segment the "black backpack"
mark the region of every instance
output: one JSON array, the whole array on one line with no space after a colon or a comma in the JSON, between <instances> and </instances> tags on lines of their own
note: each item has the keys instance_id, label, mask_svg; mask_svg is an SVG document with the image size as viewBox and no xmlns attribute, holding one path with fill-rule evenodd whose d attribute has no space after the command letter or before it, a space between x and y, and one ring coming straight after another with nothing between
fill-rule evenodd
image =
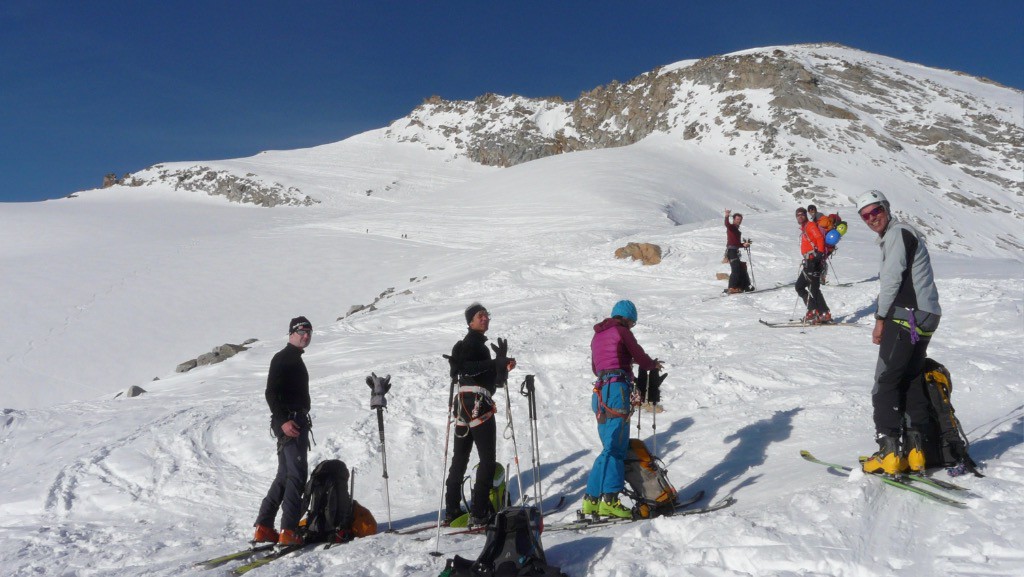
<instances>
[{"instance_id":1,"label":"black backpack","mask_svg":"<svg viewBox=\"0 0 1024 577\"><path fill-rule=\"evenodd\" d=\"M459 556L449 560L441 576L446 577L567 577L557 568L547 564L541 541L542 516L536 507L509 507L497 514L486 530L486 545L475 563Z\"/></svg>"},{"instance_id":2,"label":"black backpack","mask_svg":"<svg viewBox=\"0 0 1024 577\"><path fill-rule=\"evenodd\" d=\"M334 541L340 529L350 530L353 519L353 502L349 489L349 472L345 463L339 460L327 460L319 463L313 471L305 487L301 508L306 514L303 538L307 542L315 542Z\"/></svg>"},{"instance_id":3,"label":"black backpack","mask_svg":"<svg viewBox=\"0 0 1024 577\"><path fill-rule=\"evenodd\" d=\"M928 358L922 371L913 386L923 386L930 402L931 422L924 432L923 445L927 467L947 467L954 476L969 471L980 477L984 476L977 470L977 466L969 454L969 443L951 403L952 381L949 371L940 363Z\"/></svg>"}]
</instances>

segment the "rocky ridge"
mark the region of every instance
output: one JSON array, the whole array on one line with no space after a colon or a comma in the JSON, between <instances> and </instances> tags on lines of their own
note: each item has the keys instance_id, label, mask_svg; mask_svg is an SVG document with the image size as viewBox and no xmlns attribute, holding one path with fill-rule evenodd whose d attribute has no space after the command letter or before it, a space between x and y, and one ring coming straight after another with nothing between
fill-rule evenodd
<instances>
[{"instance_id":1,"label":"rocky ridge","mask_svg":"<svg viewBox=\"0 0 1024 577\"><path fill-rule=\"evenodd\" d=\"M748 51L662 67L623 83L615 81L584 93L570 103L557 98L533 98L487 94L471 101L450 101L434 96L388 128L387 137L404 142L414 142L464 155L480 163L505 167L560 153L630 145L656 132L678 135L681 139L719 147L729 155L740 154L785 179L784 190L798 200L829 201L826 163L816 162L807 151L829 156L849 154L873 155L882 163L910 146L946 165L956 165L967 175L1023 196L1024 130L1015 110L990 109L967 92L925 76L910 76L888 59L830 43ZM936 183L910 164L900 168L918 172L921 185L938 190L954 201L985 211L1011 211L1005 204L949 183Z\"/></svg>"}]
</instances>

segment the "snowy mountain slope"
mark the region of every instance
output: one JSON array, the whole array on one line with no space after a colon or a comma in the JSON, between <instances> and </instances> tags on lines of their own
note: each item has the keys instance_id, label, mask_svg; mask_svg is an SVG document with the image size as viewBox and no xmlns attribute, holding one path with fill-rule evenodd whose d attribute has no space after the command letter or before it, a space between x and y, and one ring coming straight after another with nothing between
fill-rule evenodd
<instances>
[{"instance_id":1,"label":"snowy mountain slope","mask_svg":"<svg viewBox=\"0 0 1024 577\"><path fill-rule=\"evenodd\" d=\"M1017 574L1023 565L1014 544L1020 542L1023 397L1019 386L1019 351L998 345L1021 338L1021 279L1000 279L1007 262L936 255L947 318L932 353L955 371L959 411L989 477L962 481L984 495L963 512L946 509L863 480L844 481L796 457L800 447L847 462L870 447L869 389L875 349L869 344L869 325L781 332L759 326L755 318L788 318L796 297L787 289L740 297L706 299L722 286L709 278L719 265L722 229L715 223L633 236L671 248L663 264L651 268L609 258L614 241L583 238L539 260L519 256L518 246L487 243L487 255L508 267L477 267L480 252L466 251L453 257L452 269L473 271L426 279L415 293L391 299L380 310L335 323L319 323L306 359L311 371L317 443L310 460L340 456L356 469L357 495L386 524L375 423L362 378L371 371L391 374L395 383L387 417L392 515L396 528L428 520L437 504L444 427L445 365L439 355L462 333L461 304L480 298L496 315L491 335L508 337L520 364L512 383L529 373L537 374L544 488L577 502L597 444L588 410L588 327L621 295L636 299L642 316L637 338L670 366L664 394L668 410L657 419L657 443L679 487L739 498L733 509L712 516L661 520L587 535L552 534L544 540L550 559L572 575L785 574ZM98 400L43 409L6 411L2 450L3 492L0 565L18 574L204 574L188 568L191 562L233 548L247 537L255 508L272 473L262 386L269 357L284 343L279 335L225 362L166 379L136 399ZM384 534L330 551L279 561L272 574L430 575L441 569L427 554L435 544ZM862 280L849 288L825 289L833 310L853 319L866 317L874 292L874 248L862 228L855 228L844 240L834 268L842 280ZM789 280L796 264L793 227L788 213L751 216L749 233L755 237L755 274L762 287ZM442 538L441 551L472 557L482 544L481 537ZM507 224L491 221L497 233L516 230L524 238L551 234L544 222L531 232L523 222ZM513 397L519 444L526 463L525 405ZM643 437L651 436L650 415L642 415ZM509 441L498 452L505 461L512 459Z\"/></svg>"},{"instance_id":2,"label":"snowy mountain slope","mask_svg":"<svg viewBox=\"0 0 1024 577\"><path fill-rule=\"evenodd\" d=\"M682 492L704 489L711 499L733 493L739 503L715 515L657 520L588 534L552 533L543 538L549 559L571 575L1017 575L1023 570L1024 394L1021 390L1024 283L1019 254L998 247L1001 219L976 210L950 209L958 231L932 230L933 257L945 314L930 351L953 372L956 408L988 477L959 479L978 493L964 512L946 509L855 476L847 481L797 457L800 448L846 464L872 449L869 393L875 358L868 325L877 284L877 248L847 201L869 184L892 192L895 208L915 217L946 210L945 199L920 194L917 175L853 158L828 157L836 203L818 203L851 219L833 266L833 279L854 285L824 289L834 314L857 326L800 330L763 328L756 319L788 319L798 305L792 288L721 298L722 208L745 211L744 235L753 238L753 274L761 289L794 281L799 257L789 177L703 141L656 133L633 145L547 157L504 169L477 165L448 151L390 141L378 130L335 145L201 164L301 191L322 202L310 207L254 208L160 182L82 193L75 199L0 207L0 254L5 272L0 383L0 573L19 575L203 575L191 563L241 546L274 469L263 391L269 359L283 344L286 319L305 313L316 327L308 354L317 444L309 459L341 458L356 469L356 497L387 525L375 420L363 380L371 371L392 374L387 430L392 518L397 529L435 518L441 480L448 368L441 356L465 331L462 308L477 300L493 312L491 337L507 337L519 365L510 382L537 375L543 488L549 500L564 494L575 507L598 446L589 405L589 329L620 298L632 298L640 308L639 341L668 365L664 412L657 417L657 446ZM428 554L436 544L380 534L328 551L282 560L257 575L437 575L442 565ZM175 375L173 365L215 345L258 336L251 349L218 364ZM630 241L659 243L665 260L652 268L611 258L615 249ZM480 536L441 538L441 552L473 557L483 544ZM511 391L521 462L529 463L525 402ZM924 163L937 183L962 179L960 166ZM393 286L376 307L336 321L354 304L367 304ZM134 383L150 391L137 398L111 398ZM643 414L641 436L653 442L650 415ZM499 458L511 463L511 442L500 441Z\"/></svg>"}]
</instances>

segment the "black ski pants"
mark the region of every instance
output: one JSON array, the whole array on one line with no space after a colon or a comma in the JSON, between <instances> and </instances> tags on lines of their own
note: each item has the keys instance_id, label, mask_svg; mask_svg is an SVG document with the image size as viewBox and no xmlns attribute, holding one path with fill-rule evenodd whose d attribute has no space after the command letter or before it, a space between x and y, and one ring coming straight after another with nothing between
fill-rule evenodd
<instances>
[{"instance_id":1,"label":"black ski pants","mask_svg":"<svg viewBox=\"0 0 1024 577\"><path fill-rule=\"evenodd\" d=\"M807 304L807 311L817 310L820 314L829 311L828 306L820 290L820 284L823 261L819 258L814 259L811 258L804 260L801 270L795 285L796 291L801 299Z\"/></svg>"},{"instance_id":2,"label":"black ski pants","mask_svg":"<svg viewBox=\"0 0 1024 577\"><path fill-rule=\"evenodd\" d=\"M923 380L917 378L924 368L930 336L921 335L916 343L912 343L909 329L898 324L890 317L885 320L876 368L874 387L872 391L873 418L877 435L886 435L899 440L905 414L909 419L909 427L923 432L930 420L930 404ZM931 333L938 327L939 315L917 314L924 317L918 325L924 331Z\"/></svg>"},{"instance_id":3,"label":"black ski pants","mask_svg":"<svg viewBox=\"0 0 1024 577\"><path fill-rule=\"evenodd\" d=\"M446 509L450 514L460 510L462 482L466 472L472 448L476 445L479 461L471 496L471 516L481 518L487 517L491 509L489 494L492 487L496 461L496 429L495 416L474 427L462 426L455 426L452 461L446 484Z\"/></svg>"},{"instance_id":4,"label":"black ski pants","mask_svg":"<svg viewBox=\"0 0 1024 577\"><path fill-rule=\"evenodd\" d=\"M740 258L740 252L738 248L729 247L726 251L726 255L729 260L731 271L728 284L728 288L740 288L746 290L750 285L749 277L747 273L746 268Z\"/></svg>"},{"instance_id":5,"label":"black ski pants","mask_svg":"<svg viewBox=\"0 0 1024 577\"><path fill-rule=\"evenodd\" d=\"M274 528L274 522L279 510L282 512L281 529L296 530L302 514L301 505L304 490L308 475L307 455L309 446L309 433L305 428L298 438L282 437L278 439L277 452L278 466L276 476L261 504L256 524Z\"/></svg>"}]
</instances>

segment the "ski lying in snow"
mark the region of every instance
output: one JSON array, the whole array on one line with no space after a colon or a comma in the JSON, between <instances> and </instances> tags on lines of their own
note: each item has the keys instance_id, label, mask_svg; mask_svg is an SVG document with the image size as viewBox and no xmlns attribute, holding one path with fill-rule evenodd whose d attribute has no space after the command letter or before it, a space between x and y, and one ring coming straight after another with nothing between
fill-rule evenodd
<instances>
[{"instance_id":1,"label":"ski lying in snow","mask_svg":"<svg viewBox=\"0 0 1024 577\"><path fill-rule=\"evenodd\" d=\"M279 559L292 553L314 545L310 543L311 544L293 545L279 547L272 552L266 555L235 568L230 573L234 575L242 575L252 570L268 564L275 560Z\"/></svg>"},{"instance_id":2,"label":"ski lying in snow","mask_svg":"<svg viewBox=\"0 0 1024 577\"><path fill-rule=\"evenodd\" d=\"M919 482L940 489L949 491L962 492L961 494L972 496L977 496L967 488L953 483L912 472L902 473L903 477L912 481ZM871 458L867 456L861 456L857 459L862 463Z\"/></svg>"},{"instance_id":3,"label":"ski lying in snow","mask_svg":"<svg viewBox=\"0 0 1024 577\"><path fill-rule=\"evenodd\" d=\"M232 561L240 559L244 559L263 551L268 551L274 548L276 544L270 543L269 544L255 545L243 550L202 561L196 562L193 566L211 569L218 567Z\"/></svg>"},{"instance_id":4,"label":"ski lying in snow","mask_svg":"<svg viewBox=\"0 0 1024 577\"><path fill-rule=\"evenodd\" d=\"M472 534L480 534L486 532L488 525L480 525L476 526L461 528L454 528L455 530L442 532L444 536ZM562 494L554 507L544 512L544 517L559 512L565 507L566 497ZM437 525L435 523L428 526L423 526L415 527L399 534L407 535L421 532L430 529L436 529ZM414 540L421 541L426 541L433 537L418 537Z\"/></svg>"},{"instance_id":5,"label":"ski lying in snow","mask_svg":"<svg viewBox=\"0 0 1024 577\"><path fill-rule=\"evenodd\" d=\"M657 517L641 518L603 518L583 517L581 512L577 512L578 519L574 521L545 525L545 532L570 530L579 531L629 523L651 519ZM727 508L736 502L735 498L729 495L705 507L695 508L685 508L684 504L682 509L678 503L675 512L658 516L674 517L703 514ZM681 502L685 504L691 504L703 498L703 490L695 498L691 498Z\"/></svg>"},{"instance_id":6,"label":"ski lying in snow","mask_svg":"<svg viewBox=\"0 0 1024 577\"><path fill-rule=\"evenodd\" d=\"M442 527L442 529L455 529L455 531L445 531L442 535L473 535L477 533L482 533L488 529L485 525L470 527ZM437 529L437 523L431 523L426 525L422 525L401 531L396 534L400 535L412 535L433 529ZM559 495L557 504L543 512L545 517L552 513L557 512L565 508L565 495ZM430 539L430 537L418 537L416 541L425 541Z\"/></svg>"},{"instance_id":7,"label":"ski lying in snow","mask_svg":"<svg viewBox=\"0 0 1024 577\"><path fill-rule=\"evenodd\" d=\"M855 323L845 322L835 322L835 321L820 323L807 323L800 321L786 321L770 322L759 318L759 322L764 325L773 328L807 328L831 326L860 326Z\"/></svg>"},{"instance_id":8,"label":"ski lying in snow","mask_svg":"<svg viewBox=\"0 0 1024 577\"><path fill-rule=\"evenodd\" d=\"M967 508L966 503L952 498L946 495L930 491L913 484L918 478L905 476L898 479L881 474L868 473L864 472L865 476L876 478L888 485L917 494L932 501L958 508ZM801 457L810 462L822 465L831 469L848 473L854 471L851 467L822 461L816 458L809 452L801 449Z\"/></svg>"}]
</instances>

